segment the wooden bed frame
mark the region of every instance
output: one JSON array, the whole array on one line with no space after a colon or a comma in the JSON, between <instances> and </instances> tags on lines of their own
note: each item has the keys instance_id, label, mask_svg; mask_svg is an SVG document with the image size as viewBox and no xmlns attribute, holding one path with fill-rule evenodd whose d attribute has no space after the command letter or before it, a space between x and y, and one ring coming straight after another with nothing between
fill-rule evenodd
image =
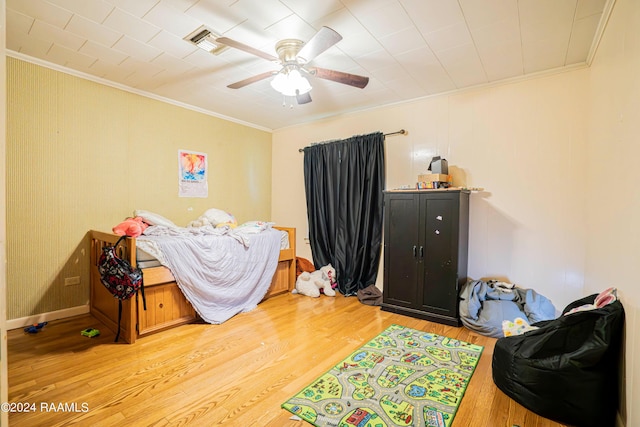
<instances>
[{"instance_id":1,"label":"wooden bed frame","mask_svg":"<svg viewBox=\"0 0 640 427\"><path fill-rule=\"evenodd\" d=\"M140 337L163 330L196 321L198 316L179 288L170 270L164 266L143 268L144 288L147 308L146 312L142 306L142 300L139 295L123 302L120 338L132 344ZM101 283L97 265L103 246L113 246L120 237L114 234L91 230L90 235L91 244L90 263L90 313L116 333L118 321L118 301ZM280 251L278 264L269 289L265 298L291 291L295 288L296 273L295 228L283 227L273 227L288 232L289 248ZM135 267L136 242L135 238L127 238L124 243L118 246L120 257L126 259Z\"/></svg>"}]
</instances>

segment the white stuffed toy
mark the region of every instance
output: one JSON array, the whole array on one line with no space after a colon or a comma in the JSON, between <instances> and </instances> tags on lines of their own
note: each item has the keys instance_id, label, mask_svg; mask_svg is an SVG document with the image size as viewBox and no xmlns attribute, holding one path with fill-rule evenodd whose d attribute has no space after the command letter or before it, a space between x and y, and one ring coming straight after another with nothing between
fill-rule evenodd
<instances>
[{"instance_id":1,"label":"white stuffed toy","mask_svg":"<svg viewBox=\"0 0 640 427\"><path fill-rule=\"evenodd\" d=\"M294 293L298 293L304 295L312 297L320 297L320 289L322 289L325 295L332 297L336 294L332 286L335 284L335 269L329 264L313 272L302 272L298 277Z\"/></svg>"}]
</instances>

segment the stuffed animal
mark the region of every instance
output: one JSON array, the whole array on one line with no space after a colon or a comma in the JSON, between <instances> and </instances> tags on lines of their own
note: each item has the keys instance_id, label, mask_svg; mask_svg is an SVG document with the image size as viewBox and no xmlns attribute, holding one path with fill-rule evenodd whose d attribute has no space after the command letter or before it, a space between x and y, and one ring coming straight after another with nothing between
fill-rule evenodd
<instances>
[{"instance_id":1,"label":"stuffed animal","mask_svg":"<svg viewBox=\"0 0 640 427\"><path fill-rule=\"evenodd\" d=\"M319 297L321 290L327 296L335 297L335 293L333 286L335 283L335 269L329 264L313 272L302 272L297 278L295 292L304 295L312 297Z\"/></svg>"},{"instance_id":2,"label":"stuffed animal","mask_svg":"<svg viewBox=\"0 0 640 427\"><path fill-rule=\"evenodd\" d=\"M215 228L219 227L228 226L231 228L235 228L238 224L234 216L228 213L218 209L212 208L204 212L199 218L188 223L187 227L191 228L194 227L198 227L211 226Z\"/></svg>"},{"instance_id":3,"label":"stuffed animal","mask_svg":"<svg viewBox=\"0 0 640 427\"><path fill-rule=\"evenodd\" d=\"M128 218L119 224L115 226L112 230L114 234L122 236L126 235L130 237L138 237L143 234L144 231L148 226L141 217L137 216L133 218Z\"/></svg>"}]
</instances>

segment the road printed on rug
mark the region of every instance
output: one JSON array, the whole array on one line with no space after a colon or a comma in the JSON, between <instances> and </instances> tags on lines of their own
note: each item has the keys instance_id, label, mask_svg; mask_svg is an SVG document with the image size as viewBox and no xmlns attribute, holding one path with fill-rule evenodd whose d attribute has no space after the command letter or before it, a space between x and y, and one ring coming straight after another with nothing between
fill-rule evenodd
<instances>
[{"instance_id":1,"label":"road printed on rug","mask_svg":"<svg viewBox=\"0 0 640 427\"><path fill-rule=\"evenodd\" d=\"M398 325L391 326L332 368L283 404L283 408L318 427L383 427L406 426L449 427L452 421L483 350L481 346Z\"/></svg>"}]
</instances>

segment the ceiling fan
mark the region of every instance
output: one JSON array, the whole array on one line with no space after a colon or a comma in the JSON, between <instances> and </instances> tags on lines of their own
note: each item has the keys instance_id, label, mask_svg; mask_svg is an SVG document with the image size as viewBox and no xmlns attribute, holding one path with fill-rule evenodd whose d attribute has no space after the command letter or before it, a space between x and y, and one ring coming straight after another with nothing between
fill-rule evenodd
<instances>
[{"instance_id":1,"label":"ceiling fan","mask_svg":"<svg viewBox=\"0 0 640 427\"><path fill-rule=\"evenodd\" d=\"M360 88L365 88L370 78L339 71L317 67L308 67L309 62L341 40L342 36L329 27L323 27L306 43L297 39L285 39L278 42L275 47L278 57L269 54L226 37L217 37L216 42L254 55L281 65L280 70L265 72L231 84L226 87L233 89L238 89L253 83L272 77L271 85L276 90L286 96L295 96L298 104L304 104L312 101L309 92L312 88L305 76L311 76Z\"/></svg>"}]
</instances>

